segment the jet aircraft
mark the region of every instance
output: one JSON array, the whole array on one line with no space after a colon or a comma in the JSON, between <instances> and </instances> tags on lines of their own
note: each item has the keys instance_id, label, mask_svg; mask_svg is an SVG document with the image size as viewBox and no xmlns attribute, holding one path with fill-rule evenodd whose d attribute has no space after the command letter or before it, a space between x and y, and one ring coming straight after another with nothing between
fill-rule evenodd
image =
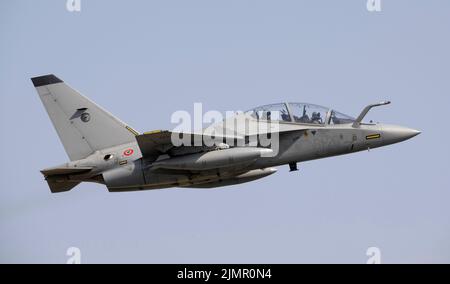
<instances>
[{"instance_id":1,"label":"jet aircraft","mask_svg":"<svg viewBox=\"0 0 450 284\"><path fill-rule=\"evenodd\" d=\"M276 172L276 166L287 165L291 171L297 171L299 162L345 154L379 147L403 141L418 135L420 131L400 126L362 121L371 108L388 104L388 101L369 105L355 118L326 107L307 103L287 102L260 106L231 118L235 122L246 125L241 132L238 127L228 131L216 131L227 129L230 118L215 124L198 133L178 133L173 131L161 130L140 133L70 87L54 74L36 77L31 79L69 157L70 162L41 171L53 193L69 191L82 182L94 182L104 184L110 192L134 191L175 187L190 188L212 188L248 182L268 176ZM196 141L201 143L174 143L174 136L189 142ZM270 146L263 143L263 135L271 141ZM219 143L206 143L207 137ZM275 138L277 146L275 150L273 146Z\"/></svg>"}]
</instances>

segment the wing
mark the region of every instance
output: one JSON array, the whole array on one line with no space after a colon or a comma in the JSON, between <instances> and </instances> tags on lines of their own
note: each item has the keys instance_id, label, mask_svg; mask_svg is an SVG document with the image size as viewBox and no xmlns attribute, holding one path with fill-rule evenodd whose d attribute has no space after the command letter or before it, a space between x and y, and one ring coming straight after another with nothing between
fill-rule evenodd
<instances>
[{"instance_id":1,"label":"wing","mask_svg":"<svg viewBox=\"0 0 450 284\"><path fill-rule=\"evenodd\" d=\"M157 130L155 131L147 132L136 136L137 142L144 157L156 157L162 154L169 154L173 155L194 153L209 149L210 148L215 148L220 143L225 143L230 140L234 142L238 141L242 143L244 142L244 137L237 135L210 135L203 133L182 133L165 130Z\"/></svg>"},{"instance_id":2,"label":"wing","mask_svg":"<svg viewBox=\"0 0 450 284\"><path fill-rule=\"evenodd\" d=\"M254 140L256 136L271 133L283 133L316 129L322 126L312 126L287 123L274 124L249 118L244 113L231 118L204 129L202 133L184 133L161 130L152 131L136 136L137 142L144 157L153 157L156 159L159 155L166 154L173 156L195 153L207 150L221 143L228 144L231 146L245 146L249 140ZM233 126L238 124L247 126L244 130L238 129L228 128L227 125ZM181 145L173 142L175 140L182 140L188 142ZM213 135L209 133L227 133L224 135Z\"/></svg>"}]
</instances>

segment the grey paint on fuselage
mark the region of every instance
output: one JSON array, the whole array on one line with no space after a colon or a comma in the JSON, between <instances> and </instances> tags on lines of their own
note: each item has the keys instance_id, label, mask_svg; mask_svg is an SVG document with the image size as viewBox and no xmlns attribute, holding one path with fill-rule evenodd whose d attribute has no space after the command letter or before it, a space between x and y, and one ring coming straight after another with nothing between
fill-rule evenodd
<instances>
[{"instance_id":1,"label":"grey paint on fuselage","mask_svg":"<svg viewBox=\"0 0 450 284\"><path fill-rule=\"evenodd\" d=\"M71 88L54 75L46 75L32 79L40 97L68 154L72 161L62 165L42 170L52 192L68 191L81 182L95 182L105 184L110 192L177 187L211 188L247 182L268 176L276 172L275 166L289 164L292 169L296 169L295 163L356 152L400 142L415 136L421 132L404 127L377 123L364 124L362 119L372 107L389 104L385 102L366 106L356 120L341 114L347 122L330 124L334 110L329 109L326 113L325 122L313 123L312 117L321 121L322 117L314 112L308 123L294 122L306 118L306 107L303 108L303 118L293 115L290 103L282 103L288 112L283 113L285 121L280 120L277 132L279 139L278 152L272 157L266 157L262 154L273 151L250 144L236 146L228 145L217 147L195 147L175 148L166 139L170 133L162 131L139 134L120 120ZM235 138L250 137L263 133L260 129L272 129L271 121L247 114L239 114L251 127L244 133L239 133ZM209 127L220 129L225 126L225 121ZM182 151L169 151L175 149Z\"/></svg>"}]
</instances>

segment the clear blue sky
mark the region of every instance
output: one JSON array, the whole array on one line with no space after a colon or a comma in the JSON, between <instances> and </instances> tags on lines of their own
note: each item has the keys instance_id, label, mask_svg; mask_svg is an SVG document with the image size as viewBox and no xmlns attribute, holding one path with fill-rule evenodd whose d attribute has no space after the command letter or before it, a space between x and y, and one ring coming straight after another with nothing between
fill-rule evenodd
<instances>
[{"instance_id":1,"label":"clear blue sky","mask_svg":"<svg viewBox=\"0 0 450 284\"><path fill-rule=\"evenodd\" d=\"M81 248L82 262L217 263L278 263L341 262L366 263L366 248L373 246L381 248L381 262L450 262L450 192L448 111L450 106L450 1L433 1L382 0L382 13L368 13L365 0L351 1L198 0L180 1L82 1L81 13L68 13L64 1L9 0L0 3L0 110L2 162L0 168L0 262L43 262L66 263L66 249L72 245ZM345 113L357 115L364 105L388 98L393 104L370 112L370 119L420 129L422 134L406 142L368 152L302 163L299 172L289 173L287 167L280 167L277 174L255 182L213 190L176 189L110 194L102 185L84 184L67 193L52 195L38 170L65 162L67 157L29 78L52 72L140 131L171 128L170 115L177 110L192 111L194 102L203 102L205 110L245 110L257 105L281 101L304 101L333 107Z\"/></svg>"}]
</instances>

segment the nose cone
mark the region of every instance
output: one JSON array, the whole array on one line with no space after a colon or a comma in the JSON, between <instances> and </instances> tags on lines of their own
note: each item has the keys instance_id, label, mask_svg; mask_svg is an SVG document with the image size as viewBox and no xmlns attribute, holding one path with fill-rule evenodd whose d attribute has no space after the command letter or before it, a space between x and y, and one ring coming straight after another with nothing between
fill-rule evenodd
<instances>
[{"instance_id":1,"label":"nose cone","mask_svg":"<svg viewBox=\"0 0 450 284\"><path fill-rule=\"evenodd\" d=\"M383 125L382 129L383 131L383 139L385 144L389 144L396 143L403 141L404 141L420 134L421 132L417 130L405 127L400 126L388 125Z\"/></svg>"}]
</instances>

